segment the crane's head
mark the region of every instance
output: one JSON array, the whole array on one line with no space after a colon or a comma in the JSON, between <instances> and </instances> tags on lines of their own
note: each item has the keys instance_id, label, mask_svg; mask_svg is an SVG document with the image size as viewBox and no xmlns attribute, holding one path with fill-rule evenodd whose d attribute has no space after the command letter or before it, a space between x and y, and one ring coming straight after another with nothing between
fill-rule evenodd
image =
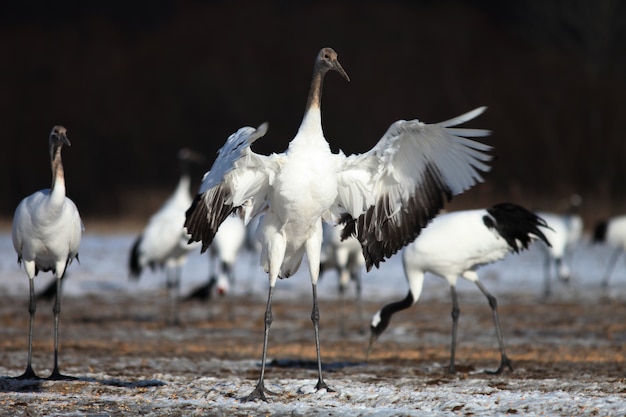
<instances>
[{"instance_id":1,"label":"crane's head","mask_svg":"<svg viewBox=\"0 0 626 417\"><path fill-rule=\"evenodd\" d=\"M51 146L59 147L63 145L72 146L67 136L67 132L66 128L60 125L57 125L52 128L49 138L49 141Z\"/></svg>"},{"instance_id":2,"label":"crane's head","mask_svg":"<svg viewBox=\"0 0 626 417\"><path fill-rule=\"evenodd\" d=\"M327 47L322 49L321 49L317 57L316 64L321 65L324 70L327 71L333 70L336 71L344 78L348 81L350 81L349 77L341 65L338 60L338 54L331 48Z\"/></svg>"},{"instance_id":3,"label":"crane's head","mask_svg":"<svg viewBox=\"0 0 626 417\"><path fill-rule=\"evenodd\" d=\"M369 344L367 350L366 357L366 361L368 361L372 348L374 344L379 337L387 328L389 324L389 320L381 318L381 310L379 310L372 318L370 326L371 331Z\"/></svg>"}]
</instances>

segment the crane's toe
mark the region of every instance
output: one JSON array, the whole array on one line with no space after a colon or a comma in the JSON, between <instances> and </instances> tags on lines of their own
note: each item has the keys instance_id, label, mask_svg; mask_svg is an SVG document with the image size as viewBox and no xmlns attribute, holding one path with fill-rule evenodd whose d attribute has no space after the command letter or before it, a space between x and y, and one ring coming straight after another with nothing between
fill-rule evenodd
<instances>
[{"instance_id":1,"label":"crane's toe","mask_svg":"<svg viewBox=\"0 0 626 417\"><path fill-rule=\"evenodd\" d=\"M20 380L39 380L44 379L36 375L36 374L30 365L29 364L24 372L24 373L18 376L13 378L13 379Z\"/></svg>"},{"instance_id":2,"label":"crane's toe","mask_svg":"<svg viewBox=\"0 0 626 417\"><path fill-rule=\"evenodd\" d=\"M513 371L512 362L508 357L504 356L501 360L500 366L494 371L485 371L485 373L493 375L497 375L501 374L504 370L506 368L507 368L511 371Z\"/></svg>"},{"instance_id":3,"label":"crane's toe","mask_svg":"<svg viewBox=\"0 0 626 417\"><path fill-rule=\"evenodd\" d=\"M254 389L249 395L244 398L242 398L242 402L261 400L267 402L269 402L265 394L272 395L276 395L276 393L269 390L265 388L263 381L259 381Z\"/></svg>"},{"instance_id":4,"label":"crane's toe","mask_svg":"<svg viewBox=\"0 0 626 417\"><path fill-rule=\"evenodd\" d=\"M78 378L60 373L58 369L54 369L51 375L47 378L46 377L47 380L56 381L73 381L78 380Z\"/></svg>"},{"instance_id":5,"label":"crane's toe","mask_svg":"<svg viewBox=\"0 0 626 417\"><path fill-rule=\"evenodd\" d=\"M316 391L318 391L322 389L324 389L328 392L335 392L335 390L331 388L327 385L323 379L319 379L315 387Z\"/></svg>"}]
</instances>

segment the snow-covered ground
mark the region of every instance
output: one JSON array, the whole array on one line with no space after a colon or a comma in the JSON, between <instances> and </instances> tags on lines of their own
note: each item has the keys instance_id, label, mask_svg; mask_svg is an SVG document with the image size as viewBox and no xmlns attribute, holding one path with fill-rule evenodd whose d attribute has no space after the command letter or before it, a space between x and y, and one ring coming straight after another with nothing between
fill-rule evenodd
<instances>
[{"instance_id":1,"label":"snow-covered ground","mask_svg":"<svg viewBox=\"0 0 626 417\"><path fill-rule=\"evenodd\" d=\"M138 292L162 288L164 281L164 273L146 271L138 282L129 281L127 267L129 250L136 235L127 234L97 235L85 232L80 247L80 262L70 266L67 274L69 279L64 285L64 295L98 294L123 291ZM516 255L510 255L503 261L482 267L479 271L480 278L494 294L514 294L539 298L543 295L545 255L540 243L535 243L529 250ZM595 245L583 240L565 258L572 271L572 281L569 289L552 277L552 285L556 297L576 297L596 299L600 290L600 282L613 249L603 245ZM363 291L365 299L386 301L394 297L406 295L407 287L402 269L400 255L382 263L380 268L363 275ZM10 234L0 234L0 273L3 277L0 283L0 293L11 295L28 293L28 282L24 271L18 268ZM257 293L266 296L267 276L259 267L258 254L242 251L235 268L238 286L230 290L235 294ZM207 280L209 259L207 254L200 254L199 250L191 255L182 273L182 294ZM276 287L276 296L294 297L294 292L310 295L310 284L306 260L295 275L285 280L280 280ZM618 262L612 275L609 295L616 298L626 294L626 258L622 258ZM422 299L440 298L444 294L449 295L448 287L444 280L430 276L426 280ZM336 297L336 280L333 273L328 273L326 278L322 278L319 285L319 297ZM461 279L458 286L459 293L480 294L474 285ZM43 274L37 278L39 289L51 279L51 274Z\"/></svg>"},{"instance_id":2,"label":"snow-covered ground","mask_svg":"<svg viewBox=\"0 0 626 417\"><path fill-rule=\"evenodd\" d=\"M75 384L71 396L89 395L95 382L110 386L107 394L97 398L102 404L102 413L92 414L62 407L71 399L58 382L40 382L34 390L25 383L3 378L0 382L0 411L5 415L41 415L41 408L34 408L31 414L24 408L18 413L5 408L9 404L29 404L33 402L45 402L53 415L219 415L364 416L499 415L626 415L626 379L603 381L602 377L579 380L492 378L481 377L479 370L470 378L451 378L439 383L430 382L438 372L422 368L423 377L408 376L393 381L372 379L371 375L379 370L384 374L384 365L357 365L333 375L332 384L337 393L313 392L314 380L286 377L269 381L270 388L282 394L266 403L242 403L238 400L251 389L249 378L241 375L258 367L258 357L240 361L218 361L208 358L200 363L177 364L191 370L185 375L168 372L168 364L155 364L154 369L164 369L135 382L135 390L115 386L116 376L102 373L87 374ZM80 252L80 263L70 266L63 293L69 298L90 295L103 296L157 290L163 287L163 274L147 272L138 283L129 281L127 270L128 251L135 236L128 234L97 235L86 232L83 237ZM552 280L556 299L594 303L607 296L614 300L626 300L626 268L623 259L617 264L608 293L604 293L599 284L612 249L581 242L567 261L573 273L572 282L568 287ZM482 268L479 273L486 287L497 297L519 297L540 302L543 293L544 255L538 244L530 250ZM407 290L399 255L364 276L364 299L384 303L405 297ZM2 298L19 296L25 299L28 289L26 274L18 266L9 234L0 234L0 292ZM262 300L266 297L267 278L258 265L258 255L244 252L236 266L237 287L231 288L232 294L255 296ZM295 276L277 283L275 300L310 296L310 283L305 264ZM183 271L182 293L186 293L207 279L208 255L193 253ZM422 299L449 301L449 289L441 278L428 277ZM458 284L461 304L484 299L474 285L463 281ZM330 273L320 281L319 296L323 299L336 299L336 278ZM213 369L217 367L229 370L228 378L195 372L199 369ZM50 281L50 274L42 274L37 279L40 289ZM0 363L0 375L7 375L14 365ZM514 375L524 375L524 369L516 369Z\"/></svg>"}]
</instances>

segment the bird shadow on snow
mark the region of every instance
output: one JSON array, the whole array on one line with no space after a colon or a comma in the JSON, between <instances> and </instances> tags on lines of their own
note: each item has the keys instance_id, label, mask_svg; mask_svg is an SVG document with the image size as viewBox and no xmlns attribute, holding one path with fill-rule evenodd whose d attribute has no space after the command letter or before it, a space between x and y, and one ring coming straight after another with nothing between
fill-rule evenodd
<instances>
[{"instance_id":1,"label":"bird shadow on snow","mask_svg":"<svg viewBox=\"0 0 626 417\"><path fill-rule=\"evenodd\" d=\"M288 368L296 368L317 370L317 362L314 360L308 360L287 358L285 359L274 359L268 363L267 367ZM322 369L329 372L336 371L341 369L366 365L366 362L352 362L347 361L343 362L322 363Z\"/></svg>"},{"instance_id":2,"label":"bird shadow on snow","mask_svg":"<svg viewBox=\"0 0 626 417\"><path fill-rule=\"evenodd\" d=\"M0 376L0 392L43 392L47 390L44 384L48 380L40 379L22 380L6 376ZM85 382L132 389L140 388L164 386L166 383L158 380L152 379L133 381L126 381L118 379L100 379L88 377L79 377L75 380L71 381L63 381L66 383Z\"/></svg>"}]
</instances>

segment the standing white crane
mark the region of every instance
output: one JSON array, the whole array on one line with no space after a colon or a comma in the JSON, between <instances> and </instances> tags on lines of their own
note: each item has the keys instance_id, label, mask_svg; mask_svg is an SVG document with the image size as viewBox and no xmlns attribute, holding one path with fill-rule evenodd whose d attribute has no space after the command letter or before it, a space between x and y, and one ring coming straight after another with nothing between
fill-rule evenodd
<instances>
[{"instance_id":1,"label":"standing white crane","mask_svg":"<svg viewBox=\"0 0 626 417\"><path fill-rule=\"evenodd\" d=\"M335 270L338 276L338 283L340 318L341 332L345 334L345 325L346 315L344 314L345 294L348 285L352 280L355 284L356 299L357 309L357 318L359 323L363 322L364 315L362 301L362 284L361 277L365 264L365 260L363 256L360 243L357 239L350 237L346 239L341 239L341 228L324 222L323 230L322 261L320 267L320 278L327 270Z\"/></svg>"},{"instance_id":2,"label":"standing white crane","mask_svg":"<svg viewBox=\"0 0 626 417\"><path fill-rule=\"evenodd\" d=\"M215 236L209 251L209 274L208 281L191 292L185 299L198 299L205 300L209 299L214 287L216 287L217 293L221 295L226 294L235 283L234 266L240 251L244 245L246 237L246 227L243 221L239 217L232 215L225 219Z\"/></svg>"},{"instance_id":3,"label":"standing white crane","mask_svg":"<svg viewBox=\"0 0 626 417\"><path fill-rule=\"evenodd\" d=\"M544 297L549 297L552 291L551 284L552 266L554 265L557 277L565 283L569 283L571 272L565 260L565 256L582 237L583 227L583 222L581 217L578 213L582 200L578 194L573 194L569 200L569 207L567 211L563 213L558 213L539 211L536 213L546 221L550 228L545 233L550 246L543 244L541 246L544 250L545 254L544 275Z\"/></svg>"},{"instance_id":4,"label":"standing white crane","mask_svg":"<svg viewBox=\"0 0 626 417\"><path fill-rule=\"evenodd\" d=\"M189 244L189 235L183 225L185 220L185 212L193 200L190 190L190 166L192 162L199 163L203 161L202 156L188 149L184 148L178 152L178 158L180 163L181 175L176 188L174 192L157 212L152 215L143 231L137 238L131 248L129 260L129 266L130 278L139 280L141 274L146 267L163 269L166 271L166 285L168 290L171 306L170 314L168 319L170 323L175 324L179 323L179 298L181 270L191 251L198 248L198 244Z\"/></svg>"},{"instance_id":5,"label":"standing white crane","mask_svg":"<svg viewBox=\"0 0 626 417\"><path fill-rule=\"evenodd\" d=\"M39 379L32 367L32 351L34 316L36 309L36 301L34 285L34 277L41 271L52 271L56 278L57 291L53 306L54 322L54 367L49 379L54 380L75 379L60 373L58 365L58 337L61 290L61 281L69 264L78 257L78 251L82 232L84 228L76 205L66 195L65 180L61 154L62 145L70 146L66 129L62 126L54 126L49 136L49 145L52 173L52 188L38 191L22 200L16 208L12 225L12 236L13 244L18 256L18 263L23 264L29 279L29 311L30 317L27 368L18 379Z\"/></svg>"},{"instance_id":6,"label":"standing white crane","mask_svg":"<svg viewBox=\"0 0 626 417\"><path fill-rule=\"evenodd\" d=\"M425 273L429 272L444 278L450 286L453 306L452 311L452 335L450 361L448 371L454 374L458 319L460 312L456 290L457 278L461 277L475 283L488 300L492 313L501 356L501 361L497 370L491 373L500 374L506 366L512 371L512 365L506 354L498 317L496 298L490 294L480 281L476 269L483 265L495 262L502 259L510 253L526 249L533 240L540 239L549 244L542 230L548 230L544 220L522 207L514 204L502 203L486 209L451 212L437 216L403 252L403 265L406 278L409 284L409 291L405 299L386 305L373 316L371 323L371 335L368 350L368 357L374 342L387 328L393 315L414 305L421 295Z\"/></svg>"},{"instance_id":7,"label":"standing white crane","mask_svg":"<svg viewBox=\"0 0 626 417\"><path fill-rule=\"evenodd\" d=\"M599 221L595 226L593 240L594 243L605 243L615 248L608 262L607 267L602 280L602 287L608 287L611 274L619 257L626 251L626 215L622 215Z\"/></svg>"},{"instance_id":8,"label":"standing white crane","mask_svg":"<svg viewBox=\"0 0 626 417\"><path fill-rule=\"evenodd\" d=\"M451 128L482 114L483 107L445 122L429 125L416 120L395 122L370 152L358 155L333 154L323 135L320 110L323 78L332 69L349 80L333 49L324 47L316 57L305 113L298 131L285 152L266 156L250 151L250 145L268 131L266 123L255 129L246 126L230 136L210 170L203 179L199 193L187 213L186 225L194 241L202 241L202 250L206 250L224 219L238 209L246 220L264 212L257 231L262 247L261 264L270 279L266 311L261 371L257 386L244 400L266 399L264 381L268 339L272 318L272 297L278 277L287 278L297 271L306 252L311 279L313 304L311 316L314 328L318 377L316 389L331 390L323 380L319 338L319 315L317 292L322 240L322 221L338 219L344 224L343 237L354 235L361 243L368 270L391 256L414 239L448 199L482 180L479 171L488 171L489 146L463 137L487 136L489 132L484 130Z\"/></svg>"}]
</instances>

